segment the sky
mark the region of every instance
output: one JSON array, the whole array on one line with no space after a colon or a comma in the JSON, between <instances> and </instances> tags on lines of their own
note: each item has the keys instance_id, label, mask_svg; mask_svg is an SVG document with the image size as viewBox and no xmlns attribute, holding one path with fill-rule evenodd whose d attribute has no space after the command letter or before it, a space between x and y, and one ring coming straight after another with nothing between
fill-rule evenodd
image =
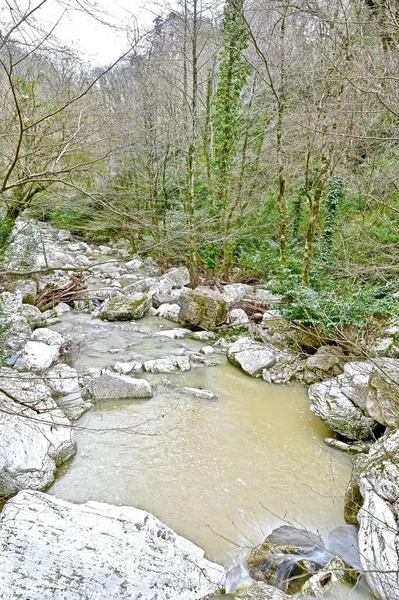
<instances>
[{"instance_id":1,"label":"sky","mask_svg":"<svg viewBox=\"0 0 399 600\"><path fill-rule=\"evenodd\" d=\"M162 7L165 3L158 4L154 1L133 0L89 0L99 8L98 20L81 11L73 10L64 15L56 30L57 37L64 43L75 48L81 56L95 64L110 64L129 48L129 43L126 30L130 27L131 31L137 23L140 30L150 27L155 17L162 12ZM49 0L37 15L47 28L57 21L61 13L60 5L54 0ZM101 19L109 25L101 24Z\"/></svg>"}]
</instances>

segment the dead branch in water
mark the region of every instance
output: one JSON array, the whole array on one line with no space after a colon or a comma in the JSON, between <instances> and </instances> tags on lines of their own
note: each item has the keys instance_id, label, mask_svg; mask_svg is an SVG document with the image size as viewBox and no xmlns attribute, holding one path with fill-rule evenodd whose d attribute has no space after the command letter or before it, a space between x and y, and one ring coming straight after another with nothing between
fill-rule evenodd
<instances>
[{"instance_id":1,"label":"dead branch in water","mask_svg":"<svg viewBox=\"0 0 399 600\"><path fill-rule=\"evenodd\" d=\"M42 312L52 308L61 302L68 303L77 300L81 300L85 298L86 285L82 272L75 275L71 275L70 280L67 284L58 287L53 283L47 283L39 292L35 304Z\"/></svg>"}]
</instances>

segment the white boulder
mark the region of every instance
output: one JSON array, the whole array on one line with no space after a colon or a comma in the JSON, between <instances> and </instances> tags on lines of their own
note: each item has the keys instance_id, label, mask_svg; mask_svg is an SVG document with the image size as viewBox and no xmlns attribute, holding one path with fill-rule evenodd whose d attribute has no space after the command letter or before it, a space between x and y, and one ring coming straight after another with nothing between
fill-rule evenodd
<instances>
[{"instance_id":1,"label":"white boulder","mask_svg":"<svg viewBox=\"0 0 399 600\"><path fill-rule=\"evenodd\" d=\"M27 586L29 600L134 600L196 600L216 590L221 583L224 575L223 568L204 559L204 552L189 541L179 536L148 512L131 507L115 506L94 502L76 505L42 493L23 491L7 503L2 514L0 533L0 543L2 550L2 572L0 580L0 597L4 600L27 600Z\"/></svg>"}]
</instances>

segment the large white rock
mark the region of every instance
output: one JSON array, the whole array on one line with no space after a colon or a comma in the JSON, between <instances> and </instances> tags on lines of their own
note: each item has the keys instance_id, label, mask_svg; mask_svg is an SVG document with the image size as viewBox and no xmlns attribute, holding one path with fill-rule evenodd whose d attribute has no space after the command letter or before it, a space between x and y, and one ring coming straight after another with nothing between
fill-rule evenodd
<instances>
[{"instance_id":1,"label":"large white rock","mask_svg":"<svg viewBox=\"0 0 399 600\"><path fill-rule=\"evenodd\" d=\"M157 310L157 316L176 322L179 322L180 309L180 305L176 304L170 304L166 303L159 306Z\"/></svg>"},{"instance_id":2,"label":"large white rock","mask_svg":"<svg viewBox=\"0 0 399 600\"><path fill-rule=\"evenodd\" d=\"M182 339L191 333L191 331L187 329L183 328L173 328L175 329L167 330L163 330L157 331L154 335L161 337L166 337L172 339Z\"/></svg>"},{"instance_id":3,"label":"large white rock","mask_svg":"<svg viewBox=\"0 0 399 600\"><path fill-rule=\"evenodd\" d=\"M188 268L183 266L184 267L179 267L173 268L161 276L161 281L166 279L172 282L173 287L182 287L188 285L190 282L190 274Z\"/></svg>"},{"instance_id":4,"label":"large white rock","mask_svg":"<svg viewBox=\"0 0 399 600\"><path fill-rule=\"evenodd\" d=\"M2 368L0 372L0 402L2 410L0 412L0 496L6 498L25 488L40 490L49 485L54 479L56 467L75 454L76 448L75 438L69 421L57 406L56 402L51 397L49 388L37 377L27 373L21 374L9 369Z\"/></svg>"},{"instance_id":5,"label":"large white rock","mask_svg":"<svg viewBox=\"0 0 399 600\"><path fill-rule=\"evenodd\" d=\"M81 394L77 371L68 365L60 363L45 373L45 381L49 388L58 406L69 419L74 420L78 418L91 407L91 403L84 400Z\"/></svg>"},{"instance_id":6,"label":"large white rock","mask_svg":"<svg viewBox=\"0 0 399 600\"><path fill-rule=\"evenodd\" d=\"M187 371L191 369L189 357L183 356L169 356L171 357L164 358L154 359L144 362L144 370L148 372L157 373L169 373L177 371Z\"/></svg>"},{"instance_id":7,"label":"large white rock","mask_svg":"<svg viewBox=\"0 0 399 600\"><path fill-rule=\"evenodd\" d=\"M196 600L216 590L221 583L224 575L223 568L204 559L204 552L189 541L179 536L149 513L132 507L120 507L94 502L77 505L37 492L24 491L8 502L1 515L0 528L0 543L2 558L0 585L0 596L2 600L89 600Z\"/></svg>"},{"instance_id":8,"label":"large white rock","mask_svg":"<svg viewBox=\"0 0 399 600\"><path fill-rule=\"evenodd\" d=\"M104 302L100 310L100 318L104 320L113 321L120 321L133 320L142 318L152 305L151 297L149 294L137 293L133 293L125 296L115 297L109 299Z\"/></svg>"},{"instance_id":9,"label":"large white rock","mask_svg":"<svg viewBox=\"0 0 399 600\"><path fill-rule=\"evenodd\" d=\"M350 439L367 439L371 437L377 425L376 421L365 414L357 405L352 402L348 396L343 390L338 377L333 379L311 385L308 390L308 394L310 401L310 410L324 421L328 427L340 434Z\"/></svg>"},{"instance_id":10,"label":"large white rock","mask_svg":"<svg viewBox=\"0 0 399 600\"><path fill-rule=\"evenodd\" d=\"M28 341L24 346L20 356L17 362L16 368L26 370L31 370L42 371L47 369L60 357L60 350L59 346L49 345L46 343L34 341Z\"/></svg>"},{"instance_id":11,"label":"large white rock","mask_svg":"<svg viewBox=\"0 0 399 600\"><path fill-rule=\"evenodd\" d=\"M235 325L246 324L249 322L249 318L245 311L241 309L237 308L239 309L234 309L230 311L229 312L226 320L228 324Z\"/></svg>"},{"instance_id":12,"label":"large white rock","mask_svg":"<svg viewBox=\"0 0 399 600\"><path fill-rule=\"evenodd\" d=\"M225 285L223 289L222 294L223 299L227 302L229 306L243 299L247 296L251 295L254 291L253 287L245 284L239 283L231 284Z\"/></svg>"},{"instance_id":13,"label":"large white rock","mask_svg":"<svg viewBox=\"0 0 399 600\"><path fill-rule=\"evenodd\" d=\"M239 339L228 348L227 355L228 360L233 364L242 368L245 372L253 377L259 376L263 370L268 368L274 365L276 361L276 356L272 350L258 343L247 337Z\"/></svg>"},{"instance_id":14,"label":"large white rock","mask_svg":"<svg viewBox=\"0 0 399 600\"><path fill-rule=\"evenodd\" d=\"M31 339L37 342L42 342L50 346L57 346L60 348L65 344L65 340L59 332L46 328L36 329L32 334Z\"/></svg>"},{"instance_id":15,"label":"large white rock","mask_svg":"<svg viewBox=\"0 0 399 600\"><path fill-rule=\"evenodd\" d=\"M135 379L126 375L122 375L114 372L105 370L93 376L85 386L84 390L84 394L95 401L109 399L148 398L152 396L152 392L150 384L145 379Z\"/></svg>"},{"instance_id":16,"label":"large white rock","mask_svg":"<svg viewBox=\"0 0 399 600\"><path fill-rule=\"evenodd\" d=\"M399 546L398 525L393 511L389 504L376 494L364 479L361 485L363 505L358 514L359 527L359 545L360 559L367 582L377 598L381 600L399 600L399 561L398 552Z\"/></svg>"}]
</instances>

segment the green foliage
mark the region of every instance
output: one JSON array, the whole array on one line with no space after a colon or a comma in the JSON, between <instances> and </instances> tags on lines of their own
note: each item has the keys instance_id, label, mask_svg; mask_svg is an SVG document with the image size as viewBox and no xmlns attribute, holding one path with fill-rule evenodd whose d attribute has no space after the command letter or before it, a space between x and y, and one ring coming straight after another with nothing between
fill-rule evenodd
<instances>
[{"instance_id":1,"label":"green foliage","mask_svg":"<svg viewBox=\"0 0 399 600\"><path fill-rule=\"evenodd\" d=\"M276 286L275 290L285 295L287 303L281 306L282 313L289 320L306 325L320 325L329 332L348 326L354 326L362 328L371 323L372 319L384 319L394 315L399 315L399 303L392 297L393 285L353 284L343 279L335 280L331 278L328 284L326 279L320 280L319 285L312 288L302 286L298 275L288 271Z\"/></svg>"},{"instance_id":2,"label":"green foliage","mask_svg":"<svg viewBox=\"0 0 399 600\"><path fill-rule=\"evenodd\" d=\"M324 198L324 203L326 212L323 235L323 256L324 260L328 261L331 255L333 247L333 237L336 229L337 221L337 214L343 199L344 194L343 179L339 176L332 176L329 182L327 192Z\"/></svg>"},{"instance_id":3,"label":"green foliage","mask_svg":"<svg viewBox=\"0 0 399 600\"><path fill-rule=\"evenodd\" d=\"M3 218L0 219L0 263L3 259L5 253L10 242L10 238L14 223L12 219Z\"/></svg>"},{"instance_id":4,"label":"green foliage","mask_svg":"<svg viewBox=\"0 0 399 600\"><path fill-rule=\"evenodd\" d=\"M220 54L219 77L218 86L214 103L214 115L213 119L214 137L214 149L213 166L216 178L216 184L219 194L218 210L225 208L227 179L237 153L237 146L240 135L242 114L240 108L240 97L250 71L249 64L243 56L243 51L248 47L248 32L242 16L243 6L243 0L228 0L222 22L223 48Z\"/></svg>"}]
</instances>

